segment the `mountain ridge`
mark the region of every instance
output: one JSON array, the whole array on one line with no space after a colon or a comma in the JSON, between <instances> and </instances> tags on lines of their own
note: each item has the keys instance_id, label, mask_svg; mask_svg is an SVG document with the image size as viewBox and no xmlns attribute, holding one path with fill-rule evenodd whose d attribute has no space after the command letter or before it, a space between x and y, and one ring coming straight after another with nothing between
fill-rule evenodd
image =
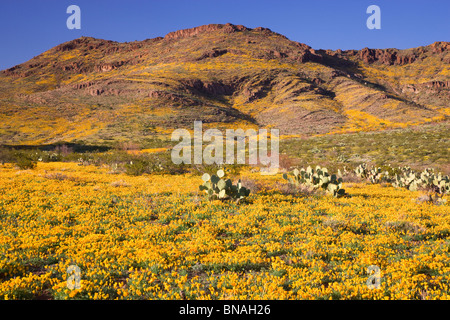
<instances>
[{"instance_id":1,"label":"mountain ridge","mask_svg":"<svg viewBox=\"0 0 450 320\"><path fill-rule=\"evenodd\" d=\"M308 135L385 129L448 120L449 110L450 42L435 42L427 46L408 49L317 50L263 27L253 28L229 24L211 24L168 33L163 37L123 43L89 37L82 37L61 44L24 63L2 71L0 75L0 143L48 143L78 140L97 142L146 139L150 136L166 136L175 128L192 126L194 120L201 120L213 127L266 127L279 128L282 135ZM24 122L33 126L24 126Z\"/></svg>"}]
</instances>

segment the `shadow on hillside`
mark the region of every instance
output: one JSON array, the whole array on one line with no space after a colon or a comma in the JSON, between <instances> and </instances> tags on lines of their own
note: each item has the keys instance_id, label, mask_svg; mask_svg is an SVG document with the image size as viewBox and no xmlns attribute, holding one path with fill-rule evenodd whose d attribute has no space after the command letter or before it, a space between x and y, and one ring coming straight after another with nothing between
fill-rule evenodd
<instances>
[{"instance_id":1,"label":"shadow on hillside","mask_svg":"<svg viewBox=\"0 0 450 320\"><path fill-rule=\"evenodd\" d=\"M408 104L420 109L431 110L425 106L399 96L389 88L381 84L369 81L365 78L362 68L356 63L348 59L340 57L327 54L324 50L317 50L322 55L323 59L323 64L331 67L342 72L342 75L346 75L351 79L367 87L384 92L390 99L394 99L403 103Z\"/></svg>"},{"instance_id":2,"label":"shadow on hillside","mask_svg":"<svg viewBox=\"0 0 450 320\"><path fill-rule=\"evenodd\" d=\"M42 145L4 145L0 144L0 147L17 150L33 150L37 149L43 151L53 151L65 145L71 151L76 153L97 152L103 152L107 151L111 149L111 147L99 145L87 145L76 143L62 143L58 143Z\"/></svg>"}]
</instances>

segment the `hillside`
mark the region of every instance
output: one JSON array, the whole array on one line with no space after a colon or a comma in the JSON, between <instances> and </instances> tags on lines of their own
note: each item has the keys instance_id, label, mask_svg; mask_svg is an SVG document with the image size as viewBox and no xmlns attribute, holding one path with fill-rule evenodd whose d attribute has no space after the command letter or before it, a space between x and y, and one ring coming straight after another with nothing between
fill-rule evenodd
<instances>
[{"instance_id":1,"label":"hillside","mask_svg":"<svg viewBox=\"0 0 450 320\"><path fill-rule=\"evenodd\" d=\"M243 26L216 24L173 32L161 37L137 42L123 43L85 37L61 44L28 61L0 73L0 144L46 144L61 141L103 144L129 140L137 142L154 137L167 136L176 128L193 129L193 120L203 120L205 127L226 128L253 128L264 127L280 129L282 135L297 136L385 129L448 120L450 100L450 42L438 42L422 47L404 50L392 49L370 49L342 51L315 50L307 45L292 41L266 28L251 29Z\"/></svg>"}]
</instances>

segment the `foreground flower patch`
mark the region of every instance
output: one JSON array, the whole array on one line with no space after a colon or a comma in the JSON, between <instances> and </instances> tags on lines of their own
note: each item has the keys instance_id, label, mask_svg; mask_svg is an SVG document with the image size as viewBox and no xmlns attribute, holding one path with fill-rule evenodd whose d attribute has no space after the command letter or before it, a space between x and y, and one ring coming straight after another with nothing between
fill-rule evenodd
<instances>
[{"instance_id":1,"label":"foreground flower patch","mask_svg":"<svg viewBox=\"0 0 450 320\"><path fill-rule=\"evenodd\" d=\"M39 163L37 169L18 171L7 165L0 167L0 299L311 299L450 299L450 212L448 204L438 205L415 202L420 193L381 185L343 184L350 197L336 198L318 195L301 196L287 195L274 189L251 193L246 203L210 201L198 190L201 177L188 175L147 175L132 177L120 174L110 174L108 169L65 163ZM67 267L77 265L81 271L80 288L71 290L67 285ZM367 268L373 264L380 268L380 287L371 290L366 283L369 278ZM282 181L280 177L259 177L267 185L277 179Z\"/></svg>"}]
</instances>

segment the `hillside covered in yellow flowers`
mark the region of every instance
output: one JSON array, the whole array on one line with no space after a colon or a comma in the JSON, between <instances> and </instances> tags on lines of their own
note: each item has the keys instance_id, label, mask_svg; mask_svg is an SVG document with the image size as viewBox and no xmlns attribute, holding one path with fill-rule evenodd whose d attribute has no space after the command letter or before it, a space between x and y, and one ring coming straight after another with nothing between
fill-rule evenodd
<instances>
[{"instance_id":1,"label":"hillside covered in yellow flowers","mask_svg":"<svg viewBox=\"0 0 450 320\"><path fill-rule=\"evenodd\" d=\"M84 37L58 45L28 61L0 73L0 143L10 145L36 145L60 142L80 142L100 144L128 141L139 143L150 137L168 136L175 128L192 129L194 120L201 120L211 128L278 128L282 135L295 136L380 130L448 120L449 111L450 43L436 42L427 46L409 49L317 50L265 28L248 28L244 26L212 24L170 33L163 37L127 43L122 43Z\"/></svg>"}]
</instances>

